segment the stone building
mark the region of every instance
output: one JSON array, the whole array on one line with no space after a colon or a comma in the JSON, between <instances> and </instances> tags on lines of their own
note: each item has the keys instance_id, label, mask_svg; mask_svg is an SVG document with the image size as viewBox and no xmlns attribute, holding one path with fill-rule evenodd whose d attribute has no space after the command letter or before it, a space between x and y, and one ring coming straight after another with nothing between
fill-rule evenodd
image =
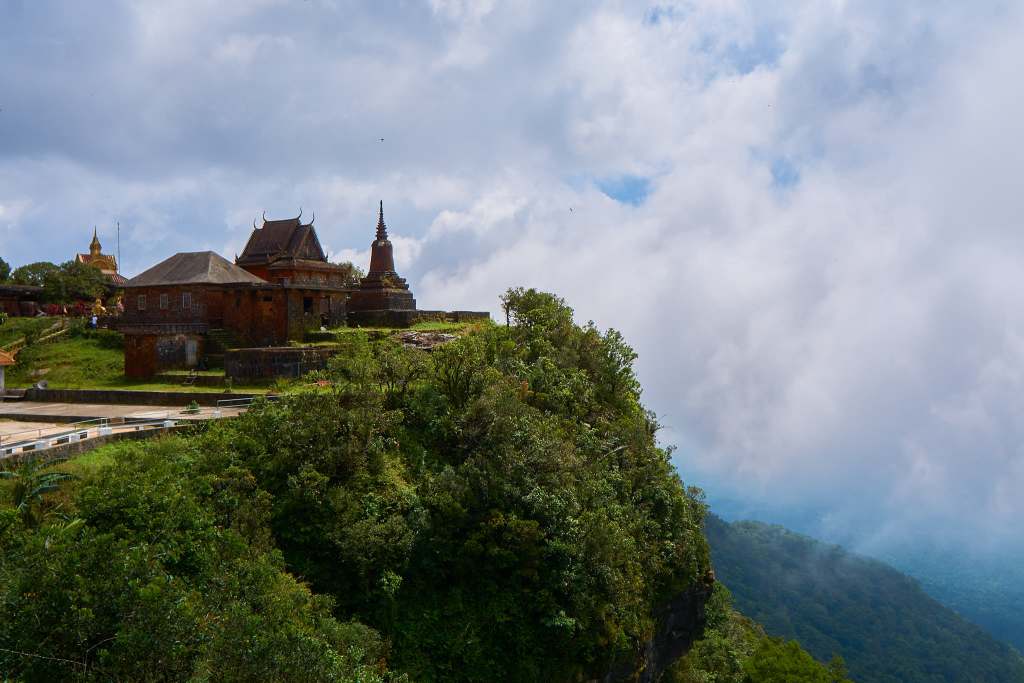
<instances>
[{"instance_id":1,"label":"stone building","mask_svg":"<svg viewBox=\"0 0 1024 683\"><path fill-rule=\"evenodd\" d=\"M284 322L274 308L283 305L283 290L277 291L267 282L236 266L217 254L208 252L177 253L125 283L124 311L116 325L125 336L125 375L134 378L148 377L163 369L197 366L207 349L207 340L211 332L229 331L232 336L278 344L285 336Z\"/></svg>"},{"instance_id":2,"label":"stone building","mask_svg":"<svg viewBox=\"0 0 1024 683\"><path fill-rule=\"evenodd\" d=\"M360 282L358 289L352 293L348 304L349 320L358 324L387 324L392 318L401 319L410 317L411 313L389 315L393 312L416 312L416 301L405 279L399 276L395 268L392 244L389 239L383 216L383 206L381 200L375 238L371 245L371 257L368 273Z\"/></svg>"},{"instance_id":3,"label":"stone building","mask_svg":"<svg viewBox=\"0 0 1024 683\"><path fill-rule=\"evenodd\" d=\"M39 298L42 293L42 287L7 283L0 283L0 311L12 316L35 316L39 311Z\"/></svg>"},{"instance_id":4,"label":"stone building","mask_svg":"<svg viewBox=\"0 0 1024 683\"><path fill-rule=\"evenodd\" d=\"M125 283L124 312L116 324L125 336L125 374L130 377L148 377L164 369L197 367L208 357L223 351L229 376L254 378L283 373L285 367L304 371L325 362L326 354L316 349L281 348L289 342L303 340L306 331L324 325L334 327L346 324L405 327L422 320L479 320L489 317L486 312L420 311L406 281L397 274L381 203L368 274L353 288L346 269L328 262L311 221L303 225L300 217L269 221L254 229L241 255L232 263L212 252L178 253Z\"/></svg>"},{"instance_id":5,"label":"stone building","mask_svg":"<svg viewBox=\"0 0 1024 683\"><path fill-rule=\"evenodd\" d=\"M94 228L94 234L90 245L88 254L80 253L76 254L75 261L79 263L83 263L95 266L104 274L111 285L118 286L122 285L128 280L119 274L117 261L114 255L102 254L102 246L98 238L96 228Z\"/></svg>"}]
</instances>

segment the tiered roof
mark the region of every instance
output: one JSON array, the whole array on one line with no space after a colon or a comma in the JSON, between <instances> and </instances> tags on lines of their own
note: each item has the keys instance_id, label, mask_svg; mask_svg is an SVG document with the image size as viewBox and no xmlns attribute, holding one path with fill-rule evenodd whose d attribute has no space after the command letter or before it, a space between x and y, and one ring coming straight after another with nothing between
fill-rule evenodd
<instances>
[{"instance_id":1,"label":"tiered roof","mask_svg":"<svg viewBox=\"0 0 1024 683\"><path fill-rule=\"evenodd\" d=\"M235 261L239 266L267 264L286 259L321 262L326 263L327 259L313 226L313 221L307 224L301 224L301 211L299 216L295 218L268 221L264 218L262 226L254 229L242 253Z\"/></svg>"}]
</instances>

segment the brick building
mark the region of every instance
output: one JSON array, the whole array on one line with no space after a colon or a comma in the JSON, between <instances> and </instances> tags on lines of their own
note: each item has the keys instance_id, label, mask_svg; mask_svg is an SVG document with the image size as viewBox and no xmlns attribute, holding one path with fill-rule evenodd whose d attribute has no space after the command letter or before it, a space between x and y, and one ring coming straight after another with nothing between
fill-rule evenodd
<instances>
[{"instance_id":1,"label":"brick building","mask_svg":"<svg viewBox=\"0 0 1024 683\"><path fill-rule=\"evenodd\" d=\"M212 251L178 253L125 283L125 310L116 325L125 336L125 374L130 377L148 377L164 369L197 367L212 346L271 346L285 344L290 340L301 339L306 330L323 324L340 325L345 320L344 300L331 305L331 297L339 294L316 285L270 283L235 265Z\"/></svg>"},{"instance_id":2,"label":"brick building","mask_svg":"<svg viewBox=\"0 0 1024 683\"><path fill-rule=\"evenodd\" d=\"M42 287L25 285L19 285L7 283L0 283L0 311L12 316L35 316L39 310L39 298L42 292Z\"/></svg>"},{"instance_id":3,"label":"brick building","mask_svg":"<svg viewBox=\"0 0 1024 683\"><path fill-rule=\"evenodd\" d=\"M371 258L368 273L360 282L358 289L351 294L348 307L352 321L364 324L375 323L385 319L389 312L410 312L416 310L416 301L405 279L399 276L395 268L392 244L388 238L386 225L383 216L383 205L381 200L375 237L371 245Z\"/></svg>"},{"instance_id":4,"label":"brick building","mask_svg":"<svg viewBox=\"0 0 1024 683\"><path fill-rule=\"evenodd\" d=\"M203 359L230 348L248 369L233 374L252 376L264 374L260 367L277 374L280 365L310 364L306 360L295 361L295 348L276 348L304 338L306 330L324 325L333 327L347 324L406 327L420 320L476 320L490 317L484 312L418 311L407 282L395 272L393 248L387 234L381 202L375 239L372 244L369 272L354 287L347 269L328 262L311 221L304 225L300 218L266 221L254 229L241 255L232 263L213 252L178 253L125 283L124 312L116 324L125 336L125 375L137 378L148 377L164 369L202 366Z\"/></svg>"}]
</instances>

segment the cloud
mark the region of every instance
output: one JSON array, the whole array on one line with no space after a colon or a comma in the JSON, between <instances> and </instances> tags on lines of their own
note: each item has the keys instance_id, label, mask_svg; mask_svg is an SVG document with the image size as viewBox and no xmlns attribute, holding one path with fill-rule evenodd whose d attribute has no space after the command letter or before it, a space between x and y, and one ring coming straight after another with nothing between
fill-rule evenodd
<instances>
[{"instance_id":1,"label":"cloud","mask_svg":"<svg viewBox=\"0 0 1024 683\"><path fill-rule=\"evenodd\" d=\"M87 243L94 222L104 237L120 219L125 268L136 273L176 250L214 248L229 256L245 243L253 218L316 210L318 232L331 254L364 260L381 198L401 267L423 308L495 309L502 289L521 284L556 291L574 304L579 318L622 329L637 348L646 401L661 414L684 476L735 507L795 515L806 529L868 549L899 547L910 539L966 539L976 546L1015 543L1024 473L1019 395L1024 377L1024 312L1014 294L1024 290L1020 261L1024 199L1015 186L1024 157L1024 97L1015 86L1023 16L1013 3L909 3L601 2L422 2L402 7L312 0L225 6L210 2L114 4L86 12L57 2L26 3L0 11L0 93L0 219L7 261L64 260Z\"/></svg>"}]
</instances>

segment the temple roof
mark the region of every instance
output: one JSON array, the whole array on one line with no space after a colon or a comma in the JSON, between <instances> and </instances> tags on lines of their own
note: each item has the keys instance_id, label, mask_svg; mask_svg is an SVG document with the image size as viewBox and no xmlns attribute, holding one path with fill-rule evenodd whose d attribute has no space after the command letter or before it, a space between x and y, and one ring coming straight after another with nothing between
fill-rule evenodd
<instances>
[{"instance_id":1,"label":"temple roof","mask_svg":"<svg viewBox=\"0 0 1024 683\"><path fill-rule=\"evenodd\" d=\"M117 273L117 266L116 259L113 255L99 254L86 254L78 253L76 256L76 261L83 263L94 265L107 274L113 273Z\"/></svg>"},{"instance_id":2,"label":"temple roof","mask_svg":"<svg viewBox=\"0 0 1024 683\"><path fill-rule=\"evenodd\" d=\"M213 251L202 252L180 252L159 263L125 283L124 287L134 287L193 284L236 284L267 285L266 281L233 264Z\"/></svg>"},{"instance_id":3,"label":"temple roof","mask_svg":"<svg viewBox=\"0 0 1024 683\"><path fill-rule=\"evenodd\" d=\"M0 366L7 366L14 365L16 361L13 353L0 350Z\"/></svg>"},{"instance_id":4,"label":"temple roof","mask_svg":"<svg viewBox=\"0 0 1024 683\"><path fill-rule=\"evenodd\" d=\"M295 218L269 221L265 220L260 228L254 229L241 255L236 259L236 263L247 265L267 263L280 259L287 258L326 262L327 260L312 224L301 224L301 215Z\"/></svg>"}]
</instances>

